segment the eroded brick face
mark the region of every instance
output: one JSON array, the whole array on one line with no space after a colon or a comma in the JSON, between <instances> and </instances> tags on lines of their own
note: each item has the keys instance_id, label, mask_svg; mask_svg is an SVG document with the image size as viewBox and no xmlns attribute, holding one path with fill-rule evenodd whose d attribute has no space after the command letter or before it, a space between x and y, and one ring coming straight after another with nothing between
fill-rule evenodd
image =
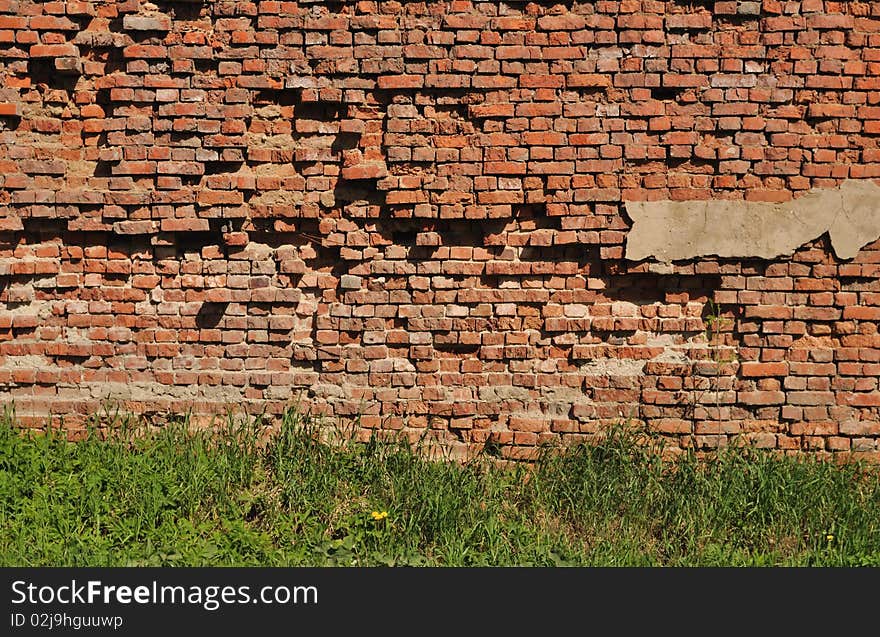
<instances>
[{"instance_id":1,"label":"eroded brick face","mask_svg":"<svg viewBox=\"0 0 880 637\"><path fill-rule=\"evenodd\" d=\"M674 447L722 445L738 434L765 448L878 454L880 430L880 243L869 244L852 262L835 259L824 237L776 261L703 259L666 266L625 261L626 201L728 199L780 202L851 179L880 179L880 4L874 2L497 2L55 1L0 0L0 387L20 416L38 422L51 411L73 427L105 405L141 412L217 413L230 407L277 414L298 400L301 409L356 424L362 437L377 429L438 436L460 452L481 450L489 440L507 458L529 457L539 443L583 439L624 418L644 424Z\"/></svg>"}]
</instances>

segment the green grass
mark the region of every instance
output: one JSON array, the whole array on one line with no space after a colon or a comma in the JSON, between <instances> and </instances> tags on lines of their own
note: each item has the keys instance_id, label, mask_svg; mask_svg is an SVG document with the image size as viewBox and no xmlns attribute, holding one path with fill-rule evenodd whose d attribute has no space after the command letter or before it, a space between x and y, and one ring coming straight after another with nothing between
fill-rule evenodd
<instances>
[{"instance_id":1,"label":"green grass","mask_svg":"<svg viewBox=\"0 0 880 637\"><path fill-rule=\"evenodd\" d=\"M635 436L620 428L599 444L549 452L535 465L501 465L488 459L463 464L428 460L403 445L380 443L328 445L319 441L292 413L266 445L257 444L259 423L229 427L215 435L190 432L183 421L153 431L122 426L106 439L96 435L74 444L57 435L21 434L7 417L0 422L0 563L4 565L108 566L124 565L880 565L880 488L877 467L777 456L750 449L727 449L705 459L686 456L674 462L662 460L658 447L636 443ZM372 511L389 514L376 521Z\"/></svg>"}]
</instances>

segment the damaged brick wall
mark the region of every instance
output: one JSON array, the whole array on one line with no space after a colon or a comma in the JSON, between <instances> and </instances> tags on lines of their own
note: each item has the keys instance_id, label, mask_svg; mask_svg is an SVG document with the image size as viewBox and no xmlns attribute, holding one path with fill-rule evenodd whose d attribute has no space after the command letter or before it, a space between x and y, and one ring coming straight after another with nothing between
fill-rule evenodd
<instances>
[{"instance_id":1,"label":"damaged brick wall","mask_svg":"<svg viewBox=\"0 0 880 637\"><path fill-rule=\"evenodd\" d=\"M53 413L75 428L100 409L211 414L230 408L278 414L294 402L316 414L356 424L362 437L377 429L437 437L459 454L488 449L511 458L528 458L539 443L585 439L626 418L665 436L670 447L717 447L740 435L762 447L880 456L880 242L869 243L851 261L837 258L825 236L774 259L702 257L670 264L626 261L627 201L730 200L779 203L850 180L880 179L880 4L873 2L600 1L592 2L375 1L0 1L0 398L33 424Z\"/></svg>"}]
</instances>

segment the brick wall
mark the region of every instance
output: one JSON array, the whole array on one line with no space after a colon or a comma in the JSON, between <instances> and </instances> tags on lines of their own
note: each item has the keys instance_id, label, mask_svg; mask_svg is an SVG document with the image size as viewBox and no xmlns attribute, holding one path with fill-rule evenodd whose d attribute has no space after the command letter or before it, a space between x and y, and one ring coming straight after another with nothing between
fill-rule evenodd
<instances>
[{"instance_id":1,"label":"brick wall","mask_svg":"<svg viewBox=\"0 0 880 637\"><path fill-rule=\"evenodd\" d=\"M626 201L725 199L783 202L814 188L833 188L845 179L880 178L880 4L872 2L775 1L420 2L54 1L0 0L0 397L28 421L59 413L72 428L106 405L142 412L192 411L204 415L233 407L278 414L290 404L357 425L362 436L377 428L438 437L460 453L490 445L506 457L527 458L539 443L589 438L609 423L629 418L665 435L671 446L712 448L740 435L763 447L880 455L880 241L840 262L823 237L780 260L702 258L669 266L625 261Z\"/></svg>"}]
</instances>

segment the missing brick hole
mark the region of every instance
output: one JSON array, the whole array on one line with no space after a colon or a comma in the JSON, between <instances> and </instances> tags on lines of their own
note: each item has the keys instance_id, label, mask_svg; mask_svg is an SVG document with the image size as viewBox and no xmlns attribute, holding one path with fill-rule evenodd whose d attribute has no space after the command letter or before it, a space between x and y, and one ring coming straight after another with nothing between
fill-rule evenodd
<instances>
[{"instance_id":1,"label":"missing brick hole","mask_svg":"<svg viewBox=\"0 0 880 637\"><path fill-rule=\"evenodd\" d=\"M321 102L300 102L295 106L294 119L307 119L325 122L337 122L344 118L347 108L344 104Z\"/></svg>"},{"instance_id":2,"label":"missing brick hole","mask_svg":"<svg viewBox=\"0 0 880 637\"><path fill-rule=\"evenodd\" d=\"M125 33L135 44L148 44L161 45L165 38L166 31L150 30L139 30L125 29L123 20L121 17L110 21L108 26L111 33Z\"/></svg>"},{"instance_id":3,"label":"missing brick hole","mask_svg":"<svg viewBox=\"0 0 880 637\"><path fill-rule=\"evenodd\" d=\"M344 150L354 149L358 147L361 136L360 134L354 133L344 132L337 134L331 145L331 150L335 152L340 152Z\"/></svg>"},{"instance_id":4,"label":"missing brick hole","mask_svg":"<svg viewBox=\"0 0 880 637\"><path fill-rule=\"evenodd\" d=\"M451 103L439 104L428 104L423 107L423 111L427 117L436 121L439 120L449 119L468 120L468 104L462 103Z\"/></svg>"},{"instance_id":5,"label":"missing brick hole","mask_svg":"<svg viewBox=\"0 0 880 637\"><path fill-rule=\"evenodd\" d=\"M229 302L212 302L204 301L196 315L196 326L200 328L214 328L218 326L222 320L228 307Z\"/></svg>"},{"instance_id":6,"label":"missing brick hole","mask_svg":"<svg viewBox=\"0 0 880 637\"><path fill-rule=\"evenodd\" d=\"M745 23L757 21L762 18L760 4L760 2L741 2L736 14L715 15L715 18L723 29L724 25L740 26ZM742 5L754 5L746 8Z\"/></svg>"},{"instance_id":7,"label":"missing brick hole","mask_svg":"<svg viewBox=\"0 0 880 637\"><path fill-rule=\"evenodd\" d=\"M341 203L345 204L356 203L377 204L381 205L384 201L384 193L376 189L375 186L369 187L361 181L351 181L339 179L336 184L333 191L334 200L337 204ZM374 179L369 182L373 183Z\"/></svg>"},{"instance_id":8,"label":"missing brick hole","mask_svg":"<svg viewBox=\"0 0 880 637\"><path fill-rule=\"evenodd\" d=\"M200 18L204 9L205 0L156 0L155 3L161 12L168 15L177 20L195 20Z\"/></svg>"},{"instance_id":9,"label":"missing brick hole","mask_svg":"<svg viewBox=\"0 0 880 637\"><path fill-rule=\"evenodd\" d=\"M878 278L870 276L840 276L839 279L842 292L850 291L851 292L860 292L864 291L869 292L874 290Z\"/></svg>"},{"instance_id":10,"label":"missing brick hole","mask_svg":"<svg viewBox=\"0 0 880 637\"><path fill-rule=\"evenodd\" d=\"M466 433L467 429L463 427L457 427L451 422L449 428L449 433L454 436L457 442L467 442L466 437Z\"/></svg>"},{"instance_id":11,"label":"missing brick hole","mask_svg":"<svg viewBox=\"0 0 880 637\"><path fill-rule=\"evenodd\" d=\"M52 358L58 363L65 361L74 365L80 365L82 362L91 358L91 353L79 353L68 351L62 354L53 354Z\"/></svg>"},{"instance_id":12,"label":"missing brick hole","mask_svg":"<svg viewBox=\"0 0 880 637\"><path fill-rule=\"evenodd\" d=\"M131 274L130 272L104 272L102 275L102 285L111 286L124 287L129 283Z\"/></svg>"},{"instance_id":13,"label":"missing brick hole","mask_svg":"<svg viewBox=\"0 0 880 637\"><path fill-rule=\"evenodd\" d=\"M23 227L22 234L32 240L36 240L42 242L54 241L65 234L67 226L67 221L60 219L51 219L43 217L26 217L21 219ZM100 209L100 206L87 206L83 205L79 207L81 211L91 211Z\"/></svg>"},{"instance_id":14,"label":"missing brick hole","mask_svg":"<svg viewBox=\"0 0 880 637\"><path fill-rule=\"evenodd\" d=\"M477 344L469 344L453 342L439 342L435 341L433 345L434 349L439 352L453 353L457 355L477 355L480 349L481 345Z\"/></svg>"},{"instance_id":15,"label":"missing brick hole","mask_svg":"<svg viewBox=\"0 0 880 637\"><path fill-rule=\"evenodd\" d=\"M485 441L480 453L483 455L495 458L501 458L503 445L490 437Z\"/></svg>"},{"instance_id":16,"label":"missing brick hole","mask_svg":"<svg viewBox=\"0 0 880 637\"><path fill-rule=\"evenodd\" d=\"M27 308L33 303L33 299L23 300L10 300L6 300L0 301L6 305L5 311L10 312ZM14 287L9 291L18 298L21 299L21 288ZM30 275L26 277L22 276L21 281L17 284L22 285L28 283L32 278ZM5 289L9 284L7 280L1 289ZM31 295L30 290L27 294Z\"/></svg>"},{"instance_id":17,"label":"missing brick hole","mask_svg":"<svg viewBox=\"0 0 880 637\"><path fill-rule=\"evenodd\" d=\"M480 93L475 93L472 88L428 88L420 92L416 103L420 105L425 104L430 104L436 108L440 108L444 106L450 106L454 108L461 108L471 104L479 104L486 98ZM467 113L466 107L464 112ZM431 100L430 102L423 100Z\"/></svg>"},{"instance_id":18,"label":"missing brick hole","mask_svg":"<svg viewBox=\"0 0 880 637\"><path fill-rule=\"evenodd\" d=\"M28 73L33 86L38 87L42 86L48 89L59 89L71 92L75 90L81 71L76 68L80 63L79 58L31 58ZM64 68L57 68L58 64Z\"/></svg>"},{"instance_id":19,"label":"missing brick hole","mask_svg":"<svg viewBox=\"0 0 880 637\"><path fill-rule=\"evenodd\" d=\"M550 261L554 263L559 263L568 262L577 263L579 269L582 267L581 262L582 255L578 249L568 246L558 245L556 246L523 246L520 251L519 258L520 262L537 263Z\"/></svg>"},{"instance_id":20,"label":"missing brick hole","mask_svg":"<svg viewBox=\"0 0 880 637\"><path fill-rule=\"evenodd\" d=\"M673 0L674 4L682 6L692 10L697 7L703 7L710 11L714 8L716 0Z\"/></svg>"},{"instance_id":21,"label":"missing brick hole","mask_svg":"<svg viewBox=\"0 0 880 637\"><path fill-rule=\"evenodd\" d=\"M243 166L244 161L206 161L202 163L204 170L204 175L230 174L235 173Z\"/></svg>"},{"instance_id":22,"label":"missing brick hole","mask_svg":"<svg viewBox=\"0 0 880 637\"><path fill-rule=\"evenodd\" d=\"M645 305L668 302L667 294L680 295L680 302L707 302L721 286L721 275L703 274L698 277L643 274L637 277L629 274L607 276L603 295L611 300L631 302L636 305Z\"/></svg>"},{"instance_id":23,"label":"missing brick hole","mask_svg":"<svg viewBox=\"0 0 880 637\"><path fill-rule=\"evenodd\" d=\"M95 165L93 176L98 177L108 178L113 176L112 169L118 162L110 161L98 160Z\"/></svg>"},{"instance_id":24,"label":"missing brick hole","mask_svg":"<svg viewBox=\"0 0 880 637\"><path fill-rule=\"evenodd\" d=\"M240 231L245 220L241 218L212 218L208 220L211 233L227 233Z\"/></svg>"},{"instance_id":25,"label":"missing brick hole","mask_svg":"<svg viewBox=\"0 0 880 637\"><path fill-rule=\"evenodd\" d=\"M201 182L201 177L197 175L185 175L181 174L176 176L181 181L181 186L185 186L192 187L196 186Z\"/></svg>"},{"instance_id":26,"label":"missing brick hole","mask_svg":"<svg viewBox=\"0 0 880 637\"><path fill-rule=\"evenodd\" d=\"M339 257L342 246L338 245L331 245L313 244L317 254L316 258L310 261L310 267L315 270L322 270L326 271L329 268L330 273L339 278L348 271L349 265Z\"/></svg>"},{"instance_id":27,"label":"missing brick hole","mask_svg":"<svg viewBox=\"0 0 880 637\"><path fill-rule=\"evenodd\" d=\"M518 204L513 206L512 207L512 217L517 220L534 219L546 216L545 215L546 208L544 204Z\"/></svg>"},{"instance_id":28,"label":"missing brick hole","mask_svg":"<svg viewBox=\"0 0 880 637\"><path fill-rule=\"evenodd\" d=\"M199 74L212 72L216 72L218 61L211 59L193 58L192 60L194 71Z\"/></svg>"},{"instance_id":29,"label":"missing brick hole","mask_svg":"<svg viewBox=\"0 0 880 637\"><path fill-rule=\"evenodd\" d=\"M216 231L213 233L203 230L199 231L178 232L174 234L175 248L177 258L182 259L188 254L201 254L202 249L207 246L217 244Z\"/></svg>"},{"instance_id":30,"label":"missing brick hole","mask_svg":"<svg viewBox=\"0 0 880 637\"><path fill-rule=\"evenodd\" d=\"M103 74L106 76L118 72L125 72L127 68L128 60L123 56L121 48L116 48L102 49L92 48L89 56L92 61L103 63ZM97 90L98 99L98 103L109 103L110 88ZM121 28L113 32L121 32ZM100 100L103 95L103 101Z\"/></svg>"},{"instance_id":31,"label":"missing brick hole","mask_svg":"<svg viewBox=\"0 0 880 637\"><path fill-rule=\"evenodd\" d=\"M715 160L703 159L695 157L668 157L665 161L667 171L680 170L686 170L693 171L697 174L714 174L716 169L717 163ZM644 164L656 163L652 161Z\"/></svg>"},{"instance_id":32,"label":"missing brick hole","mask_svg":"<svg viewBox=\"0 0 880 637\"><path fill-rule=\"evenodd\" d=\"M416 245L417 230L399 230L397 231L392 231L392 240L395 245L411 247Z\"/></svg>"},{"instance_id":33,"label":"missing brick hole","mask_svg":"<svg viewBox=\"0 0 880 637\"><path fill-rule=\"evenodd\" d=\"M592 86L588 87L569 87L565 90L577 93L582 99L602 99L602 97L609 89L604 86Z\"/></svg>"},{"instance_id":34,"label":"missing brick hole","mask_svg":"<svg viewBox=\"0 0 880 637\"><path fill-rule=\"evenodd\" d=\"M294 106L301 105L301 89L295 88L282 88L278 89L262 89L257 92L253 99L253 105L258 106L274 105L281 106Z\"/></svg>"},{"instance_id":35,"label":"missing brick hole","mask_svg":"<svg viewBox=\"0 0 880 637\"><path fill-rule=\"evenodd\" d=\"M681 93L688 89L685 87L656 87L650 89L651 93L652 99L658 101L676 101Z\"/></svg>"}]
</instances>

